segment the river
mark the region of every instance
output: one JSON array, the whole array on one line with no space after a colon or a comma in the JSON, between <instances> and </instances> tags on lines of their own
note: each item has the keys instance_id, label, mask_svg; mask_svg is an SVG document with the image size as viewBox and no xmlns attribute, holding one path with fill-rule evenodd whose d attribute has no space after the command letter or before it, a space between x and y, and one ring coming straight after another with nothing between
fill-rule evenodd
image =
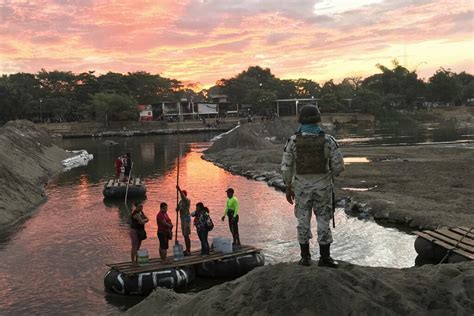
<instances>
[{"instance_id":1,"label":"river","mask_svg":"<svg viewBox=\"0 0 474 316\"><path fill-rule=\"evenodd\" d=\"M134 162L133 175L144 179L148 190L144 210L149 218L154 219L162 201L168 202L171 211L175 208L178 153L180 168L179 178L181 187L187 190L193 206L200 200L208 207L216 227L210 234L210 238L217 236L231 237L226 223L220 221L226 199L225 189L233 187L241 205L240 216L241 242L263 248L267 263L294 261L299 259L299 247L296 241L296 222L292 207L285 200L284 194L275 190L264 183L234 175L202 159L202 151L210 145L209 141L215 134L146 136L130 138L112 138L119 144L115 146L105 146L102 139L64 139L58 144L66 149L85 149L94 155L94 160L87 165L63 173L54 178L46 188L48 200L36 210L31 217L0 234L0 314L117 314L141 300L104 293L103 277L107 270L106 263L119 262L129 260L130 244L127 221L127 211L123 203L103 201L102 190L104 182L114 175L114 158L129 151ZM360 265L402 268L413 266L416 254L413 248L414 236L395 229L382 227L371 221L361 220L347 216L339 209L336 215L337 226L333 233L335 242L332 248L333 257ZM153 258L158 256L158 242L156 236L156 222L152 219L146 228L149 237L141 248L147 248ZM191 236L193 250L200 247L194 228ZM317 244L313 239L311 247L313 253L317 258ZM176 212L170 211L170 216L174 222Z\"/></svg>"}]
</instances>

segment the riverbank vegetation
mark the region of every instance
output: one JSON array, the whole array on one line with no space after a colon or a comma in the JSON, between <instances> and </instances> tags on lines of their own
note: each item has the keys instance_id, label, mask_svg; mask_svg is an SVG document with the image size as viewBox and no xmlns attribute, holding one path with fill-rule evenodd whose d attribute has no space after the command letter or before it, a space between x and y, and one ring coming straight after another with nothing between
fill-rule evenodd
<instances>
[{"instance_id":1,"label":"riverbank vegetation","mask_svg":"<svg viewBox=\"0 0 474 316\"><path fill-rule=\"evenodd\" d=\"M138 116L137 104L154 104L159 105L164 101L180 101L184 99L191 102L212 101L211 95L225 94L231 104L247 106L254 115L264 115L275 110L275 100L300 98L317 99L323 112L361 112L375 114L378 119L389 120L394 118L394 112L450 105L468 105L474 100L474 76L465 72L457 73L441 67L429 78L425 80L418 77L416 70L410 71L394 60L392 66L377 65L378 72L366 78L356 77L346 78L339 83L330 80L322 84L309 79L279 79L269 69L253 66L231 78L219 80L212 88L199 90L199 84L185 84L181 81L142 71L124 74L110 72L99 76L93 71L76 74L69 71L50 71L42 70L36 74L24 73L11 74L0 77L0 119L4 122L14 119L27 119L38 122L52 122L103 120L105 115L109 115L111 120L135 120Z\"/></svg>"}]
</instances>

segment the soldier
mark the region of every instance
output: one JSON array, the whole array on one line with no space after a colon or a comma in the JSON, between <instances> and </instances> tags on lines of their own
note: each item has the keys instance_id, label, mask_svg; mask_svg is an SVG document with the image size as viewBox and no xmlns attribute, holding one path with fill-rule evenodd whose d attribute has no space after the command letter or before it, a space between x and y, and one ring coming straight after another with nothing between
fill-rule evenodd
<instances>
[{"instance_id":1,"label":"soldier","mask_svg":"<svg viewBox=\"0 0 474 316\"><path fill-rule=\"evenodd\" d=\"M298 263L305 266L311 265L311 256L309 248L309 241L312 237L311 228L311 217L313 211L317 221L317 230L320 253L319 266L337 268L337 263L330 257L330 245L333 241L330 226L330 221L333 215L332 208L332 176L338 176L344 169L343 157L334 138L324 133L317 124L321 121L320 110L314 105L306 105L301 108L298 121L301 125L296 133L288 139L284 149L281 168L286 189L286 199L291 205L295 199L295 215L297 219L297 232L301 250L301 259Z\"/></svg>"}]
</instances>

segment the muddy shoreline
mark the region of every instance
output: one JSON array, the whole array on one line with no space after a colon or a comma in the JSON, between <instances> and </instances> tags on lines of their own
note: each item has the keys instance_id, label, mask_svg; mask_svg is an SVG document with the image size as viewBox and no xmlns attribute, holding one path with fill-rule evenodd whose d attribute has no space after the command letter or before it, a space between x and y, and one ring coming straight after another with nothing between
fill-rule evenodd
<instances>
[{"instance_id":1,"label":"muddy shoreline","mask_svg":"<svg viewBox=\"0 0 474 316\"><path fill-rule=\"evenodd\" d=\"M474 142L465 143L401 146L342 146L341 150L348 161L352 158L366 158L368 162L346 164L346 170L335 180L337 197L352 200L351 209L354 215L373 218L378 221L405 226L410 229L432 229L444 226L450 227L459 226L474 227L474 211L471 207L474 203L474 198L470 192L474 192ZM253 148L234 148L231 142L230 147L217 151L210 150L201 157L233 173L257 180L262 180L279 190L284 191L284 185L279 171L283 146L282 144L274 144L261 150ZM242 126L251 134L262 127Z\"/></svg>"}]
</instances>

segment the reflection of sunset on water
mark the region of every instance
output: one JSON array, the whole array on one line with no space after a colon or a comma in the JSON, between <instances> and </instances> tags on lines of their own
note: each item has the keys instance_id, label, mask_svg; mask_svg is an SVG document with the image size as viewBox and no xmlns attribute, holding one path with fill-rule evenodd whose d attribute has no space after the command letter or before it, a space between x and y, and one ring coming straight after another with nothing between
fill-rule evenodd
<instances>
[{"instance_id":1,"label":"reflection of sunset on water","mask_svg":"<svg viewBox=\"0 0 474 316\"><path fill-rule=\"evenodd\" d=\"M194 210L195 204L200 201L210 208L211 212L214 211L214 216L221 216L221 208L223 210L226 198L225 189L232 185L232 178L235 178L231 174L202 159L201 153L191 152L181 157L179 164L180 164L179 184L181 188L187 190L188 196L191 200L191 209ZM148 198L145 204L145 213L154 219L159 209L159 203L166 202L169 207L168 213L174 224L176 219L176 211L175 213L176 200L177 163L164 176L164 182L162 177L151 179L147 179ZM147 225L147 230L156 231L156 221Z\"/></svg>"},{"instance_id":2,"label":"reflection of sunset on water","mask_svg":"<svg viewBox=\"0 0 474 316\"><path fill-rule=\"evenodd\" d=\"M75 192L77 196L76 201L80 207L85 207L89 204L89 200L91 197L90 187L89 189L90 183L88 177L86 174L82 174L79 179L79 184L78 184L76 192Z\"/></svg>"}]
</instances>

